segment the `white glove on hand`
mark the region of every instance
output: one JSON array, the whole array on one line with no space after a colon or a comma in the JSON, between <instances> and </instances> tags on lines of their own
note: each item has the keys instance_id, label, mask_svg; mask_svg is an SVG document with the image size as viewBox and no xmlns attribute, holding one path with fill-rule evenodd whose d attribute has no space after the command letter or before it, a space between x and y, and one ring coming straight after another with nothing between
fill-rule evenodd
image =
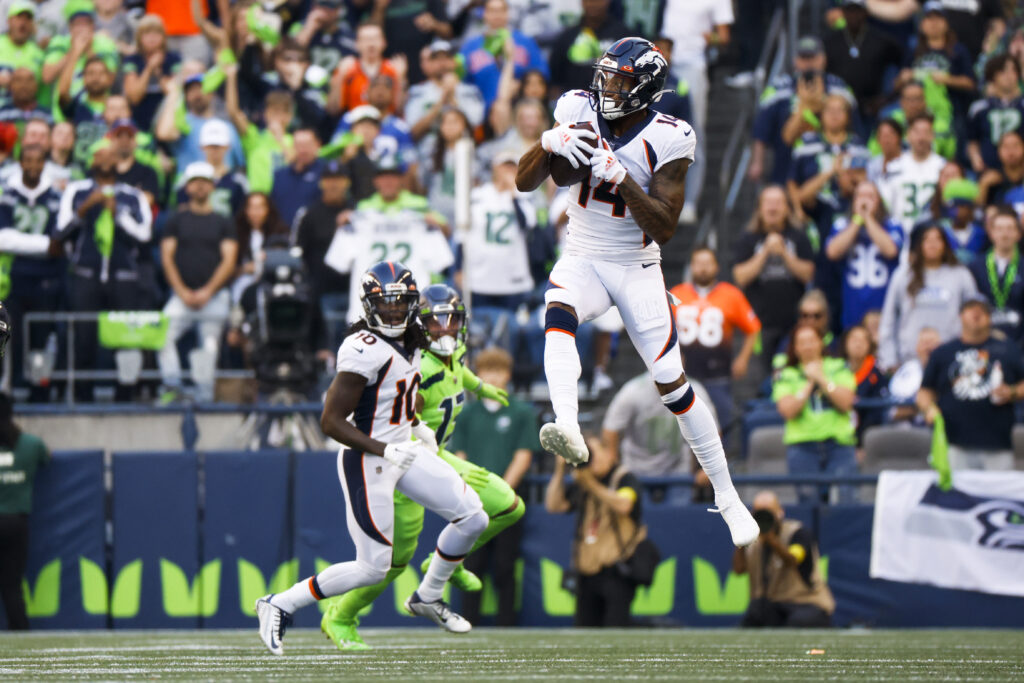
<instances>
[{"instance_id":1,"label":"white glove on hand","mask_svg":"<svg viewBox=\"0 0 1024 683\"><path fill-rule=\"evenodd\" d=\"M581 164L588 163L591 148L580 140L584 138L596 139L597 135L592 131L582 128L571 128L565 124L544 132L541 137L541 145L544 151L567 158L574 169L579 168Z\"/></svg>"},{"instance_id":2,"label":"white glove on hand","mask_svg":"<svg viewBox=\"0 0 1024 683\"><path fill-rule=\"evenodd\" d=\"M403 471L407 470L418 456L426 451L422 444L411 441L400 443L387 445L384 452L383 457L386 461Z\"/></svg>"},{"instance_id":3,"label":"white glove on hand","mask_svg":"<svg viewBox=\"0 0 1024 683\"><path fill-rule=\"evenodd\" d=\"M620 184L626 176L627 172L603 139L602 145L593 151L590 159L591 173L591 184L595 185L601 182L609 182L615 185Z\"/></svg>"},{"instance_id":4,"label":"white glove on hand","mask_svg":"<svg viewBox=\"0 0 1024 683\"><path fill-rule=\"evenodd\" d=\"M412 434L420 444L432 451L437 452L439 449L434 432L423 422L421 421L412 426Z\"/></svg>"}]
</instances>

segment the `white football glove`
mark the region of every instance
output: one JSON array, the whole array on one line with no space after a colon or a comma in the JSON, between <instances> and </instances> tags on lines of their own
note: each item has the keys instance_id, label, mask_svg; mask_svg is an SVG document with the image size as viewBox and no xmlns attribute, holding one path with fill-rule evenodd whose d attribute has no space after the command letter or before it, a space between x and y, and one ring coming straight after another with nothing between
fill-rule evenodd
<instances>
[{"instance_id":1,"label":"white football glove","mask_svg":"<svg viewBox=\"0 0 1024 683\"><path fill-rule=\"evenodd\" d=\"M587 164L591 150L590 146L582 142L582 138L596 139L597 135L593 131L582 128L572 128L566 125L562 125L544 132L541 137L541 145L544 151L567 158L574 169L579 168L581 164Z\"/></svg>"},{"instance_id":2,"label":"white football glove","mask_svg":"<svg viewBox=\"0 0 1024 683\"><path fill-rule=\"evenodd\" d=\"M430 450L436 453L439 449L434 432L423 422L421 421L412 426L412 434L416 437L417 441Z\"/></svg>"},{"instance_id":3,"label":"white football glove","mask_svg":"<svg viewBox=\"0 0 1024 683\"><path fill-rule=\"evenodd\" d=\"M428 452L424 446L420 443L412 441L405 442L386 445L383 457L386 461L403 471L406 471L417 457Z\"/></svg>"},{"instance_id":4,"label":"white football glove","mask_svg":"<svg viewBox=\"0 0 1024 683\"><path fill-rule=\"evenodd\" d=\"M615 185L620 184L626 176L627 172L603 139L600 146L593 150L589 161L591 168L591 184L595 185L601 182L609 182Z\"/></svg>"}]
</instances>

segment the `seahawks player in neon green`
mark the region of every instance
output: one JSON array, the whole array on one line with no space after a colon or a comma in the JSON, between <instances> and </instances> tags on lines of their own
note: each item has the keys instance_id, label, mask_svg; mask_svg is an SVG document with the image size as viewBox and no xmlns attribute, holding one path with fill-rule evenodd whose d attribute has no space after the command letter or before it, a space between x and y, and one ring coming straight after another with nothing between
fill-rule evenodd
<instances>
[{"instance_id":1,"label":"seahawks player in neon green","mask_svg":"<svg viewBox=\"0 0 1024 683\"><path fill-rule=\"evenodd\" d=\"M465 308L454 289L441 284L428 287L422 293L420 319L431 341L429 351L424 352L421 363L421 381L417 402L420 423L413 429L416 439L439 444L438 452L478 494L491 522L474 546L474 551L521 518L525 511L524 503L501 477L457 457L443 449L454 430L455 420L462 409L466 389L480 397L508 404L507 392L483 382L462 362L466 350L462 342L466 319ZM351 651L370 649L357 632L359 612L369 605L404 571L414 555L423 523L423 508L396 491L395 500L392 567L383 581L375 585L348 592L328 608L321 620L321 629L341 650ZM460 566L449 581L462 590L477 591L483 587L480 579ZM420 569L425 572L432 556L428 556Z\"/></svg>"}]
</instances>

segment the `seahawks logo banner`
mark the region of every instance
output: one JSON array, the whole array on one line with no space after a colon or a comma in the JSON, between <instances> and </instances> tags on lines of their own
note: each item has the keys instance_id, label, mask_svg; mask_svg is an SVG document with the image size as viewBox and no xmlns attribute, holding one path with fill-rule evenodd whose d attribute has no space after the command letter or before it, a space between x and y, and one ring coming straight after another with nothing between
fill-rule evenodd
<instances>
[{"instance_id":1,"label":"seahawks logo banner","mask_svg":"<svg viewBox=\"0 0 1024 683\"><path fill-rule=\"evenodd\" d=\"M935 472L887 472L880 474L873 526L870 577L1003 595L1024 596L1024 472L954 471L952 488L947 491L940 490Z\"/></svg>"}]
</instances>

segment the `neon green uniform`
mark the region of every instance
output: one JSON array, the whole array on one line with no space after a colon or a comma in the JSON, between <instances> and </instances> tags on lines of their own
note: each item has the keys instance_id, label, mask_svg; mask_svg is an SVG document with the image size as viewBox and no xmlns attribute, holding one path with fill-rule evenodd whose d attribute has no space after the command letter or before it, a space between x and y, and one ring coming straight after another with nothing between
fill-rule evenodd
<instances>
[{"instance_id":1,"label":"neon green uniform","mask_svg":"<svg viewBox=\"0 0 1024 683\"><path fill-rule=\"evenodd\" d=\"M476 550L500 532L520 519L525 511L524 503L501 477L457 457L444 449L453 432L456 419L464 404L466 391L478 392L483 383L462 361L466 351L463 346L454 355L451 367L443 360L429 351L422 353L420 394L424 402L419 419L434 430L439 446L439 453L478 494L491 521L472 549ZM330 621L356 625L358 613L376 599L406 568L413 558L423 524L424 512L422 507L396 490L394 498L395 504L392 567L383 581L375 585L350 591L332 606L326 616Z\"/></svg>"}]
</instances>

